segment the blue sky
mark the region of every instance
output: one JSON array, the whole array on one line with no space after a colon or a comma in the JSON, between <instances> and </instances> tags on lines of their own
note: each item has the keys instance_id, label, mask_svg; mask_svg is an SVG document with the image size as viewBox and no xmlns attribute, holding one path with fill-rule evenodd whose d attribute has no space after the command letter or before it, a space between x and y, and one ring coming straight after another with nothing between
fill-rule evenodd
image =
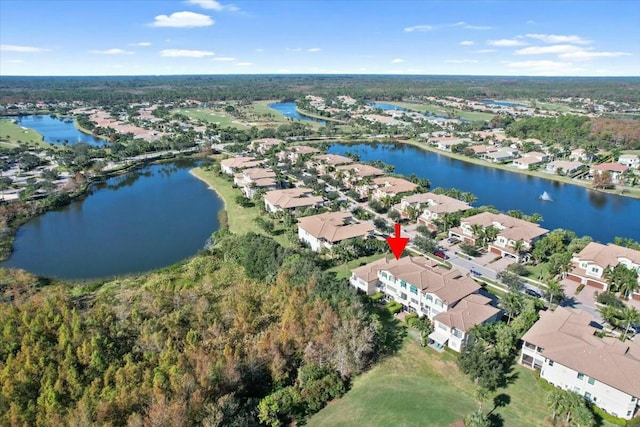
<instances>
[{"instance_id":1,"label":"blue sky","mask_svg":"<svg viewBox=\"0 0 640 427\"><path fill-rule=\"evenodd\" d=\"M634 76L640 76L640 0L607 1L397 1L339 0L237 1L191 0L178 1L78 0L0 0L0 75L115 75L313 73L400 74Z\"/></svg>"}]
</instances>

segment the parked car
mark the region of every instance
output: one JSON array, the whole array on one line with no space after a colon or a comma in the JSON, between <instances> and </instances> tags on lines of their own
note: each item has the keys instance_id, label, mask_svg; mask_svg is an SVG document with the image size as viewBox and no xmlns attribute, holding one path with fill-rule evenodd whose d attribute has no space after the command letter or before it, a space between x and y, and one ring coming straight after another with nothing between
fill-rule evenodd
<instances>
[{"instance_id":1,"label":"parked car","mask_svg":"<svg viewBox=\"0 0 640 427\"><path fill-rule=\"evenodd\" d=\"M452 244L456 244L457 243L461 241L459 240L458 239L454 237L451 237L447 239L448 242Z\"/></svg>"},{"instance_id":2,"label":"parked car","mask_svg":"<svg viewBox=\"0 0 640 427\"><path fill-rule=\"evenodd\" d=\"M434 252L434 255L444 260L449 259L449 255L448 257L443 251L439 250L438 250Z\"/></svg>"},{"instance_id":3,"label":"parked car","mask_svg":"<svg viewBox=\"0 0 640 427\"><path fill-rule=\"evenodd\" d=\"M533 289L528 288L524 290L526 294L536 298L541 298L542 296L539 292Z\"/></svg>"}]
</instances>

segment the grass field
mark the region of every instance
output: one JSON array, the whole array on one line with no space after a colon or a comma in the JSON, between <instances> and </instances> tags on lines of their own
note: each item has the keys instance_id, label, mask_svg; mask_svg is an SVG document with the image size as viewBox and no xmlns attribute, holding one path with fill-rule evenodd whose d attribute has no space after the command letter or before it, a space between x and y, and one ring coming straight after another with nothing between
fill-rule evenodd
<instances>
[{"instance_id":1,"label":"grass field","mask_svg":"<svg viewBox=\"0 0 640 427\"><path fill-rule=\"evenodd\" d=\"M431 104L420 104L401 102L386 102L386 103L417 111L425 112L437 115L442 115L446 116L448 113L447 109L443 108L443 107ZM487 121L493 118L494 114L479 112L474 112L459 110L453 110L460 118L473 121Z\"/></svg>"},{"instance_id":2,"label":"grass field","mask_svg":"<svg viewBox=\"0 0 640 427\"><path fill-rule=\"evenodd\" d=\"M367 264L381 258L386 255L380 254L376 254L369 256L356 259L344 264L329 269L329 271L336 273L337 279L346 278L350 277L351 273L351 269L361 266L363 264Z\"/></svg>"},{"instance_id":3,"label":"grass field","mask_svg":"<svg viewBox=\"0 0 640 427\"><path fill-rule=\"evenodd\" d=\"M8 147L15 147L17 143L18 145L37 146L37 145L50 148L51 145L43 141L43 135L32 129L24 129L20 126L14 123L9 119L0 119L0 141L4 143L3 146Z\"/></svg>"},{"instance_id":4,"label":"grass field","mask_svg":"<svg viewBox=\"0 0 640 427\"><path fill-rule=\"evenodd\" d=\"M195 168L191 170L192 174L205 182L223 199L226 212L227 210L230 231L237 234L243 234L251 232L268 235L264 230L259 227L254 221L255 218L260 216L260 210L258 205L246 208L239 205L235 202L236 197L241 195L240 189L234 188L231 183L209 171L199 168ZM292 246L283 234L270 236L283 246L287 247Z\"/></svg>"},{"instance_id":5,"label":"grass field","mask_svg":"<svg viewBox=\"0 0 640 427\"><path fill-rule=\"evenodd\" d=\"M259 101L253 102L246 112L254 117L253 118L249 117L249 121L257 120L269 122L273 124L281 124L291 122L288 118L277 111L268 107L268 104L280 102L276 100L268 100L266 101ZM307 121L303 122L310 125L314 128L319 128L321 124L311 121Z\"/></svg>"},{"instance_id":6,"label":"grass field","mask_svg":"<svg viewBox=\"0 0 640 427\"><path fill-rule=\"evenodd\" d=\"M446 352L441 354L429 348L422 348L411 338L407 338L400 352L379 364L363 375L355 379L352 389L340 399L333 402L310 419L308 426L313 427L342 426L430 426L445 427L460 419L478 407L473 397L474 384L458 370L454 357ZM503 417L503 426L546 426L546 392L531 371L517 365L515 371L517 378L514 383L497 393L509 396L509 404L493 411ZM490 400L484 407L489 411L494 407Z\"/></svg>"},{"instance_id":7,"label":"grass field","mask_svg":"<svg viewBox=\"0 0 640 427\"><path fill-rule=\"evenodd\" d=\"M541 109L552 111L565 112L572 112L573 110L572 108L566 105L542 102L536 102L536 106Z\"/></svg>"},{"instance_id":8,"label":"grass field","mask_svg":"<svg viewBox=\"0 0 640 427\"><path fill-rule=\"evenodd\" d=\"M233 127L241 129L246 129L247 127L238 121L228 113L218 110L199 108L185 108L181 109L172 110L172 113L184 114L191 119L198 120L208 123L215 123L222 127Z\"/></svg>"}]
</instances>

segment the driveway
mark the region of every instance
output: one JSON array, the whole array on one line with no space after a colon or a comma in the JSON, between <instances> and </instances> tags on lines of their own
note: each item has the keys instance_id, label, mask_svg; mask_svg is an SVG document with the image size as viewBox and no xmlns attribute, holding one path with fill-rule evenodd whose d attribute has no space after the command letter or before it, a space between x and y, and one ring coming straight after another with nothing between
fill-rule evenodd
<instances>
[{"instance_id":1,"label":"driveway","mask_svg":"<svg viewBox=\"0 0 640 427\"><path fill-rule=\"evenodd\" d=\"M580 283L567 279L563 279L561 283L564 287L567 298L563 301L562 306L575 308L583 310L591 314L597 323L602 324L602 318L595 306L595 294L600 291L600 290L590 286L585 286L580 293L576 295L575 293Z\"/></svg>"}]
</instances>

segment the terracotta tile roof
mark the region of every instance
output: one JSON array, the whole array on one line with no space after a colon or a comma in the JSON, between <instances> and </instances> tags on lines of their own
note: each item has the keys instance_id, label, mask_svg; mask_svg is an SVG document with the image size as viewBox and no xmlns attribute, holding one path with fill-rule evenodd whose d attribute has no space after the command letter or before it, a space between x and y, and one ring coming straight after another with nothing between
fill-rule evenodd
<instances>
[{"instance_id":1,"label":"terracotta tile roof","mask_svg":"<svg viewBox=\"0 0 640 427\"><path fill-rule=\"evenodd\" d=\"M604 268L609 267L614 267L620 263L620 258L625 258L636 264L640 264L640 251L612 244L603 245L596 242L591 242L575 256L582 261L591 261Z\"/></svg>"},{"instance_id":2,"label":"terracotta tile roof","mask_svg":"<svg viewBox=\"0 0 640 427\"><path fill-rule=\"evenodd\" d=\"M620 163L605 163L591 167L595 170L602 171L609 171L613 172L622 173L626 172L629 168L627 166L619 164Z\"/></svg>"},{"instance_id":3,"label":"terracotta tile roof","mask_svg":"<svg viewBox=\"0 0 640 427\"><path fill-rule=\"evenodd\" d=\"M591 315L581 310L559 307L554 311L544 311L540 313L540 318L521 339L542 348L542 355L547 358L617 389L636 397L640 397L640 344L629 341L621 342L615 339L601 339L593 334L597 330L589 325L592 320Z\"/></svg>"},{"instance_id":4,"label":"terracotta tile roof","mask_svg":"<svg viewBox=\"0 0 640 427\"><path fill-rule=\"evenodd\" d=\"M401 178L391 177L380 177L374 179L373 183L378 186L378 189L383 192L392 194L396 194L413 191L417 188L417 185L407 180Z\"/></svg>"},{"instance_id":5,"label":"terracotta tile roof","mask_svg":"<svg viewBox=\"0 0 640 427\"><path fill-rule=\"evenodd\" d=\"M470 225L478 224L484 228L493 225L501 229L498 235L514 241L522 240L527 242L542 235L546 234L549 230L543 228L536 224L503 214L494 214L490 212L485 212L466 218L461 218L461 223L466 223Z\"/></svg>"},{"instance_id":6,"label":"terracotta tile roof","mask_svg":"<svg viewBox=\"0 0 640 427\"><path fill-rule=\"evenodd\" d=\"M325 240L329 242L338 242L346 239L367 236L376 229L369 223L356 223L350 224L346 222L351 218L351 214L347 212L332 212L300 218L297 225L316 238Z\"/></svg>"},{"instance_id":7,"label":"terracotta tile roof","mask_svg":"<svg viewBox=\"0 0 640 427\"><path fill-rule=\"evenodd\" d=\"M485 302L477 298L471 298L476 295L469 295L461 300L452 308L435 316L434 320L438 321L446 325L450 328L455 328L464 332L467 332L476 325L480 324L497 315L501 310L488 304L490 301L487 297Z\"/></svg>"},{"instance_id":8,"label":"terracotta tile roof","mask_svg":"<svg viewBox=\"0 0 640 427\"><path fill-rule=\"evenodd\" d=\"M350 164L354 162L353 159L339 155L333 154L325 154L323 155L315 156L313 159L314 162L318 164L323 163L334 166L341 165Z\"/></svg>"},{"instance_id":9,"label":"terracotta tile roof","mask_svg":"<svg viewBox=\"0 0 640 427\"><path fill-rule=\"evenodd\" d=\"M230 158L221 160L220 165L230 168L248 168L257 166L263 162L258 160L253 157L234 157Z\"/></svg>"},{"instance_id":10,"label":"terracotta tile roof","mask_svg":"<svg viewBox=\"0 0 640 427\"><path fill-rule=\"evenodd\" d=\"M384 170L369 165L358 163L346 165L336 167L337 170L342 170L348 172L355 170L356 175L361 178L371 176L375 176L384 175Z\"/></svg>"},{"instance_id":11,"label":"terracotta tile roof","mask_svg":"<svg viewBox=\"0 0 640 427\"><path fill-rule=\"evenodd\" d=\"M307 188L300 188L296 188L267 191L264 196L265 200L269 202L271 205L285 209L307 206L313 206L322 203L324 199L320 196L312 196L312 190Z\"/></svg>"}]
</instances>

